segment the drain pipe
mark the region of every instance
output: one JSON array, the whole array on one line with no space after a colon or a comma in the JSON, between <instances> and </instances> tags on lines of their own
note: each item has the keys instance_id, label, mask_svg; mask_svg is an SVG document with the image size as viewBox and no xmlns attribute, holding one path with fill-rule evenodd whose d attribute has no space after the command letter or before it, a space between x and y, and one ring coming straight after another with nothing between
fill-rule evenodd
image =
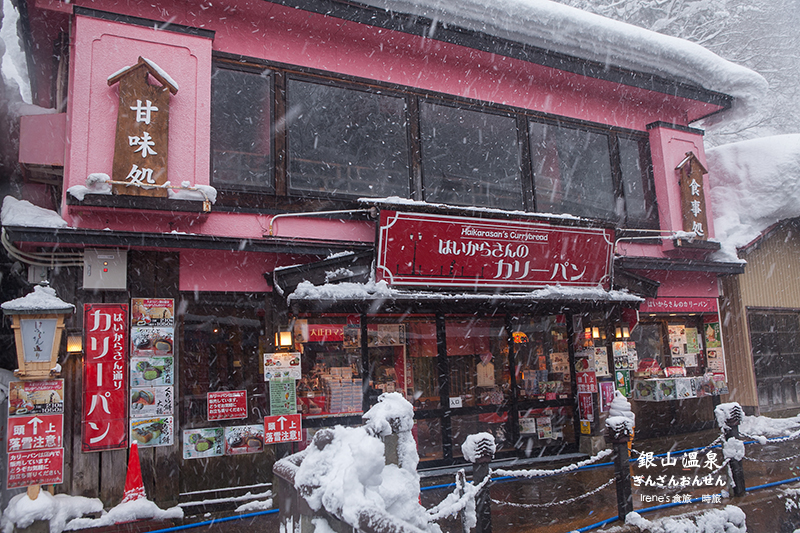
<instances>
[{"instance_id":1,"label":"drain pipe","mask_svg":"<svg viewBox=\"0 0 800 533\"><path fill-rule=\"evenodd\" d=\"M274 230L275 220L281 218L298 217L315 216L341 214L368 213L372 219L377 218L378 213L378 209L374 206L367 209L345 210L311 212L297 213L281 213L271 216L266 236L271 237L275 236Z\"/></svg>"}]
</instances>

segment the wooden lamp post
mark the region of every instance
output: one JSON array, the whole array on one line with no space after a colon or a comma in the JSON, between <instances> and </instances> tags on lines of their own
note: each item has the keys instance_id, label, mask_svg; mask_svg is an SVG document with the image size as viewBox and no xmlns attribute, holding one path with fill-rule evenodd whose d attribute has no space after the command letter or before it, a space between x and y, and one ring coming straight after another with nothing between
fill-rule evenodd
<instances>
[{"instance_id":1,"label":"wooden lamp post","mask_svg":"<svg viewBox=\"0 0 800 533\"><path fill-rule=\"evenodd\" d=\"M50 287L38 285L34 287L34 291L26 296L3 303L1 307L5 315L10 316L13 322L11 327L14 331L18 363L18 369L13 373L22 380L36 380L49 379L57 375L58 354L64 327L65 316L75 312L75 306L63 301L56 296L55 290Z\"/></svg>"}]
</instances>

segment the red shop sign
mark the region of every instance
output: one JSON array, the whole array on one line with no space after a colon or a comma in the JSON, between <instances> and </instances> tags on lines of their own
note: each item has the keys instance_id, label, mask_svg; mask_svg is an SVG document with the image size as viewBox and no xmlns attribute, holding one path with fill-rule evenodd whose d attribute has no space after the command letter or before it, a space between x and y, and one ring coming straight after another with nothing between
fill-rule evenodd
<instances>
[{"instance_id":1,"label":"red shop sign","mask_svg":"<svg viewBox=\"0 0 800 533\"><path fill-rule=\"evenodd\" d=\"M302 437L301 414L289 414L285 415L269 416L264 418L264 430L265 444L272 444L286 442L302 441Z\"/></svg>"},{"instance_id":2,"label":"red shop sign","mask_svg":"<svg viewBox=\"0 0 800 533\"><path fill-rule=\"evenodd\" d=\"M598 393L598 387L595 372L576 372L576 377L577 391L580 393Z\"/></svg>"},{"instance_id":3,"label":"red shop sign","mask_svg":"<svg viewBox=\"0 0 800 533\"><path fill-rule=\"evenodd\" d=\"M717 300L714 298L704 298L682 297L680 298L646 298L639 308L640 313L717 313Z\"/></svg>"},{"instance_id":4,"label":"red shop sign","mask_svg":"<svg viewBox=\"0 0 800 533\"><path fill-rule=\"evenodd\" d=\"M127 359L128 333L128 304L85 304L84 311L85 360L83 378L82 445L82 452L87 452L125 448L127 444Z\"/></svg>"},{"instance_id":5,"label":"red shop sign","mask_svg":"<svg viewBox=\"0 0 800 533\"><path fill-rule=\"evenodd\" d=\"M579 414L580 420L594 421L594 413L593 408L592 393L578 393Z\"/></svg>"},{"instance_id":6,"label":"red shop sign","mask_svg":"<svg viewBox=\"0 0 800 533\"><path fill-rule=\"evenodd\" d=\"M59 484L63 482L63 448L58 449L9 453L8 458L8 469L7 488L13 488L49 484Z\"/></svg>"},{"instance_id":7,"label":"red shop sign","mask_svg":"<svg viewBox=\"0 0 800 533\"><path fill-rule=\"evenodd\" d=\"M216 392L207 392L207 409L209 421L219 420L242 419L247 418L247 391L220 391Z\"/></svg>"},{"instance_id":8,"label":"red shop sign","mask_svg":"<svg viewBox=\"0 0 800 533\"><path fill-rule=\"evenodd\" d=\"M8 430L7 449L9 453L26 450L39 450L53 448L59 448L63 446L63 414L57 414L42 415L14 416L8 418Z\"/></svg>"},{"instance_id":9,"label":"red shop sign","mask_svg":"<svg viewBox=\"0 0 800 533\"><path fill-rule=\"evenodd\" d=\"M561 226L523 220L482 219L421 213L408 213L383 210L381 214L378 250L377 279L398 286L421 286L505 288L527 289L558 285L574 287L595 287L599 284L608 289L613 247L613 231L609 229Z\"/></svg>"}]
</instances>

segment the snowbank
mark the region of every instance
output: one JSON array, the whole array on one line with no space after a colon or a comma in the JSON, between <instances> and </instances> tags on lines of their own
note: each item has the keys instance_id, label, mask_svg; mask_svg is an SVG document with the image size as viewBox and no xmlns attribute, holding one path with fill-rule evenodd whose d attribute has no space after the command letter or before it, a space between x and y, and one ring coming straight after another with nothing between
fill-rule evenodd
<instances>
[{"instance_id":1,"label":"snowbank","mask_svg":"<svg viewBox=\"0 0 800 533\"><path fill-rule=\"evenodd\" d=\"M70 520L87 514L101 512L104 504L98 499L61 495L52 496L49 492L41 491L35 500L31 500L26 493L18 494L12 498L2 516L2 533L12 533L15 527L22 528L28 527L35 521L50 521L50 533L57 533L63 531Z\"/></svg>"},{"instance_id":2,"label":"snowbank","mask_svg":"<svg viewBox=\"0 0 800 533\"><path fill-rule=\"evenodd\" d=\"M144 498L120 504L107 512L103 511L103 504L99 499L59 494L54 496L43 490L35 500L31 500L25 493L14 496L3 513L0 523L3 533L12 533L15 529L28 527L35 521L50 521L50 533L60 533L64 531L107 526L136 520L149 519L164 520L183 517L183 511L178 506L163 511L153 502ZM99 518L82 518L85 514L102 513Z\"/></svg>"},{"instance_id":3,"label":"snowbank","mask_svg":"<svg viewBox=\"0 0 800 533\"><path fill-rule=\"evenodd\" d=\"M693 515L676 518L666 518L651 522L635 512L628 514L625 521L626 524L639 527L641 531L652 533L747 533L746 515L738 506L728 505L723 509L714 509Z\"/></svg>"},{"instance_id":4,"label":"snowbank","mask_svg":"<svg viewBox=\"0 0 800 533\"><path fill-rule=\"evenodd\" d=\"M715 254L715 259L727 261L739 261L736 250L753 241L765 230L779 221L800 216L800 133L759 138L733 143L706 150L706 155L709 169L710 197L714 215L715 234L721 245L721 250Z\"/></svg>"},{"instance_id":5,"label":"snowbank","mask_svg":"<svg viewBox=\"0 0 800 533\"><path fill-rule=\"evenodd\" d=\"M588 60L612 67L619 67L682 80L689 84L735 96L733 112L723 113L729 119L744 117L759 107L759 100L767 92L768 83L762 76L749 69L726 60L697 44L678 38L668 36L547 0L505 0L498 2L486 2L482 0L461 0L445 2L438 0L365 0L366 4L396 12L404 12L426 17L435 21L428 35L435 37L437 25L454 25L498 37Z\"/></svg>"}]
</instances>

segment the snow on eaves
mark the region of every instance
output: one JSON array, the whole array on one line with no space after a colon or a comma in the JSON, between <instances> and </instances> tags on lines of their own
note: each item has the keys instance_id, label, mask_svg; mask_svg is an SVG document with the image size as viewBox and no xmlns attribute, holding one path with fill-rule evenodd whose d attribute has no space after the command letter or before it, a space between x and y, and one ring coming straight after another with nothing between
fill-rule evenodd
<instances>
[{"instance_id":1,"label":"snow on eaves","mask_svg":"<svg viewBox=\"0 0 800 533\"><path fill-rule=\"evenodd\" d=\"M643 299L626 291L607 291L600 287L573 287L551 286L526 292L516 292L497 294L473 293L461 293L457 294L420 291L409 291L392 288L384 281L363 283L344 283L315 285L307 280L298 285L295 291L287 297L288 301L314 300L363 301L378 299L397 299L421 301L429 300L434 301L445 299L464 301L485 301L490 299L495 302L535 301L546 300L556 301L567 300L590 301L641 302Z\"/></svg>"},{"instance_id":2,"label":"snow on eaves","mask_svg":"<svg viewBox=\"0 0 800 533\"><path fill-rule=\"evenodd\" d=\"M39 227L54 228L62 228L68 225L55 211L50 210L39 207L25 200L19 200L11 196L6 196L3 201L2 208L0 211L0 222L4 226Z\"/></svg>"},{"instance_id":3,"label":"snow on eaves","mask_svg":"<svg viewBox=\"0 0 800 533\"><path fill-rule=\"evenodd\" d=\"M705 150L709 169L710 199L714 216L715 237L721 242L721 250L715 254L715 259L727 261L738 261L737 250L749 244L775 223L800 216L800 133L753 139L724 145Z\"/></svg>"},{"instance_id":4,"label":"snow on eaves","mask_svg":"<svg viewBox=\"0 0 800 533\"><path fill-rule=\"evenodd\" d=\"M372 198L366 197L357 199L360 203L376 206L387 209L403 207L424 208L434 208L437 212L446 213L451 212L455 215L462 213L468 213L476 215L483 213L509 215L521 218L533 219L544 222L551 220L589 221L591 220L570 214L555 214L536 212L472 206L457 206L450 204L432 203L393 196L382 198Z\"/></svg>"},{"instance_id":5,"label":"snow on eaves","mask_svg":"<svg viewBox=\"0 0 800 533\"><path fill-rule=\"evenodd\" d=\"M481 0L363 0L366 4L393 12L401 12L429 18L436 24L457 26L491 36L545 49L605 65L681 80L689 84L730 95L735 98L734 108L740 107L743 114L748 113L768 88L766 80L754 71L726 60L697 44L546 0L503 0L492 2ZM428 35L435 36L436 27L432 27Z\"/></svg>"}]
</instances>

